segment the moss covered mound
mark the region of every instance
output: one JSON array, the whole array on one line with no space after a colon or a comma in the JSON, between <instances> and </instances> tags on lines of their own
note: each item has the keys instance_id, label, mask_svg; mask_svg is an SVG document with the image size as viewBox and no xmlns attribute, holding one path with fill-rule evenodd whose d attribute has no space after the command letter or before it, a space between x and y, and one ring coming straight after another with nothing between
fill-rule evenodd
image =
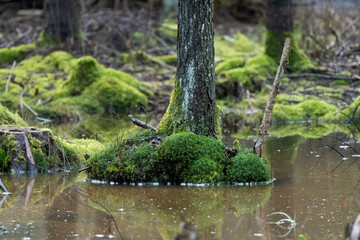
<instances>
[{"instance_id":1,"label":"moss covered mound","mask_svg":"<svg viewBox=\"0 0 360 240\"><path fill-rule=\"evenodd\" d=\"M16 67L14 72L16 84L10 83L8 93L4 93L0 95L0 101L14 112L18 109L19 95L24 89L20 85L26 86L27 91L25 93L23 99L31 108L44 117L65 118L69 118L88 113L104 114L108 112L127 112L131 111L140 103L146 106L148 92L142 87L139 81L128 74L104 67L91 57L82 57L78 59L63 51L56 51L44 57L37 55L22 61ZM5 88L6 81L11 69L0 69L0 87Z\"/></svg>"},{"instance_id":2,"label":"moss covered mound","mask_svg":"<svg viewBox=\"0 0 360 240\"><path fill-rule=\"evenodd\" d=\"M250 150L240 149L238 154L230 162L225 153L225 147L221 141L187 132L177 133L164 138L160 144L155 144L159 137L150 132L146 131L137 137L120 143L113 147L97 153L88 160L88 165L91 167L89 171L89 177L95 179L120 182L168 182L179 183L183 182L200 183L235 182L263 181L271 179L272 173L268 162L254 155ZM242 156L251 157L251 161L242 160ZM235 173L240 169L245 174L239 174ZM253 168L258 168L256 172ZM139 139L143 139L142 143Z\"/></svg>"},{"instance_id":3,"label":"moss covered mound","mask_svg":"<svg viewBox=\"0 0 360 240\"><path fill-rule=\"evenodd\" d=\"M336 106L329 104L319 100L314 100L310 101L307 101L294 105L275 104L272 117L272 121L277 122L289 122L300 121L317 120L321 119L324 120L328 119L331 120L329 116L334 115L337 110Z\"/></svg>"},{"instance_id":4,"label":"moss covered mound","mask_svg":"<svg viewBox=\"0 0 360 240\"><path fill-rule=\"evenodd\" d=\"M227 170L227 179L231 182L238 182L240 178L242 182L256 182L265 181L271 179L273 175L268 161L259 157L253 153L251 149L246 149L239 151L236 156L232 158L232 164L228 166Z\"/></svg>"},{"instance_id":5,"label":"moss covered mound","mask_svg":"<svg viewBox=\"0 0 360 240\"><path fill-rule=\"evenodd\" d=\"M25 45L21 45L16 47L6 48L0 49L0 67L4 65L11 64L15 61L19 61L25 58L36 46L35 44L27 44Z\"/></svg>"},{"instance_id":6,"label":"moss covered mound","mask_svg":"<svg viewBox=\"0 0 360 240\"><path fill-rule=\"evenodd\" d=\"M267 77L272 76L275 74L277 67L275 62L268 55L263 54L250 58L244 63L244 58L237 58L228 60L218 65L216 69L217 73L220 74L220 79L218 83L218 87L220 87L228 85L232 82L236 82L240 84L251 91L260 90ZM235 69L231 67L235 66ZM241 66L237 68L236 66Z\"/></svg>"}]
</instances>

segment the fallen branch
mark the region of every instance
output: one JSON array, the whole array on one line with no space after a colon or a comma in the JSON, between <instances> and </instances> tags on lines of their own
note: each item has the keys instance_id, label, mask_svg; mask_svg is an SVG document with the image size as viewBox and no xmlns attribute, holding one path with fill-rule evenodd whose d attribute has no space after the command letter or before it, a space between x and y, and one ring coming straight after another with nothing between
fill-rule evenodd
<instances>
[{"instance_id":1,"label":"fallen branch","mask_svg":"<svg viewBox=\"0 0 360 240\"><path fill-rule=\"evenodd\" d=\"M334 75L326 74L308 73L302 73L298 74L285 74L284 77L293 78L300 78L313 77L325 79L338 80L359 80L359 78L357 77L353 77L345 75Z\"/></svg>"},{"instance_id":2,"label":"fallen branch","mask_svg":"<svg viewBox=\"0 0 360 240\"><path fill-rule=\"evenodd\" d=\"M284 72L287 65L291 47L291 40L290 38L286 38L281 58L277 72L274 80L273 87L270 93L265 110L261 125L259 130L258 137L254 145L253 150L254 153L261 157L262 156L262 152L263 146L265 142L266 136L270 123L271 117L276 99L277 95L279 91L280 82L283 76L284 76Z\"/></svg>"},{"instance_id":3,"label":"fallen branch","mask_svg":"<svg viewBox=\"0 0 360 240\"><path fill-rule=\"evenodd\" d=\"M92 166L88 166L83 168L82 168L78 170L79 173L84 171L90 168Z\"/></svg>"},{"instance_id":4,"label":"fallen branch","mask_svg":"<svg viewBox=\"0 0 360 240\"><path fill-rule=\"evenodd\" d=\"M155 127L148 124L132 117L130 117L130 118L134 124L141 127L145 129L149 129L153 131L156 131L156 128Z\"/></svg>"},{"instance_id":5,"label":"fallen branch","mask_svg":"<svg viewBox=\"0 0 360 240\"><path fill-rule=\"evenodd\" d=\"M0 178L0 188L2 189L4 193L8 193L7 189L6 189L1 180Z\"/></svg>"},{"instance_id":6,"label":"fallen branch","mask_svg":"<svg viewBox=\"0 0 360 240\"><path fill-rule=\"evenodd\" d=\"M6 83L5 91L6 93L8 92L9 84L13 76L14 69L17 63L15 62L17 61L14 61L10 72Z\"/></svg>"}]
</instances>

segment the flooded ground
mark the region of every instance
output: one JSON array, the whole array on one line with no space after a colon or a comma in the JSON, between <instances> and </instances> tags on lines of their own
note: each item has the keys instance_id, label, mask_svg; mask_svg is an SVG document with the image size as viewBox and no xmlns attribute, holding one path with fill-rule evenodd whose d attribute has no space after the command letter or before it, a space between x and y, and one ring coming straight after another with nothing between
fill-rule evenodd
<instances>
[{"instance_id":1,"label":"flooded ground","mask_svg":"<svg viewBox=\"0 0 360 240\"><path fill-rule=\"evenodd\" d=\"M288 130L282 130L277 127L272 129L273 135L268 139L265 150L266 157L270 160L277 180L269 186L228 186L206 187L158 186L131 186L84 183L86 175L66 176L0 176L11 194L6 197L0 196L0 238L7 239L174 239L178 231L180 222L190 222L196 226L201 239L296 239L301 234L310 239L342 239L346 223L353 221L360 212L360 158L356 156L360 150L359 144L351 139L344 133L333 133L325 137L308 138L315 128L296 124L293 129L309 129L303 134L291 135ZM297 225L288 221L283 224L271 224L287 217L280 214L268 215L277 212L286 213ZM253 139L242 140L243 145L251 146ZM313 132L316 136L320 132Z\"/></svg>"}]
</instances>

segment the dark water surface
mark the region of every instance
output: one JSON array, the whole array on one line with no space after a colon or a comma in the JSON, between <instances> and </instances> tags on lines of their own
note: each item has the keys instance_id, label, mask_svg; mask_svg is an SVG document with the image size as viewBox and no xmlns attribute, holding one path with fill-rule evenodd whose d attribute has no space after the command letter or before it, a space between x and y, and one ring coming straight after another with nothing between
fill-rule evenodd
<instances>
[{"instance_id":1,"label":"dark water surface","mask_svg":"<svg viewBox=\"0 0 360 240\"><path fill-rule=\"evenodd\" d=\"M2 181L11 193L0 202L0 238L5 239L108 239L112 238L121 239L174 239L181 221L193 223L197 228L201 239L297 239L298 235L303 234L309 239L342 239L344 226L348 222L353 221L360 212L360 158L355 156L356 152L334 138L340 138L360 152L359 143L346 139L346 134L341 133L319 138L305 138L298 135L282 137L270 137L267 142L265 152L266 156L271 162L277 180L269 186L228 186L206 187L157 186L131 186L84 183L86 175L69 176L65 177L60 175L31 177L27 176L1 176ZM275 212L283 212L296 222L296 227L286 220L283 224L270 224L287 217L280 214L268 215ZM325 145L332 146L344 155L344 159L335 151ZM244 140L242 145L251 145L253 140Z\"/></svg>"}]
</instances>

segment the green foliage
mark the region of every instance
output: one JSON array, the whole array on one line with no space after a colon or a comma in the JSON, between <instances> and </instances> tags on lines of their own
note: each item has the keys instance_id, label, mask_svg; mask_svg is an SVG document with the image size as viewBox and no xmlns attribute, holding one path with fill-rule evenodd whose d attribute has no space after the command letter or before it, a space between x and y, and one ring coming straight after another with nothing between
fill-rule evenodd
<instances>
[{"instance_id":1,"label":"green foliage","mask_svg":"<svg viewBox=\"0 0 360 240\"><path fill-rule=\"evenodd\" d=\"M258 54L262 52L262 48L242 34L238 34L230 38L229 36L225 38L221 37L215 36L215 43L214 41L215 49L215 56L218 57L225 59L235 57L249 57L249 56Z\"/></svg>"},{"instance_id":2,"label":"green foliage","mask_svg":"<svg viewBox=\"0 0 360 240\"><path fill-rule=\"evenodd\" d=\"M15 61L19 61L26 57L36 46L35 44L25 44L27 45L22 45L15 47L8 48L4 48L0 49L0 66L8 64L12 64Z\"/></svg>"},{"instance_id":3,"label":"green foliage","mask_svg":"<svg viewBox=\"0 0 360 240\"><path fill-rule=\"evenodd\" d=\"M252 149L241 149L236 156L232 158L232 163L228 166L226 171L227 175L227 179L231 182L257 182L270 180L272 178L273 174L268 161L259 157L252 152Z\"/></svg>"}]
</instances>

